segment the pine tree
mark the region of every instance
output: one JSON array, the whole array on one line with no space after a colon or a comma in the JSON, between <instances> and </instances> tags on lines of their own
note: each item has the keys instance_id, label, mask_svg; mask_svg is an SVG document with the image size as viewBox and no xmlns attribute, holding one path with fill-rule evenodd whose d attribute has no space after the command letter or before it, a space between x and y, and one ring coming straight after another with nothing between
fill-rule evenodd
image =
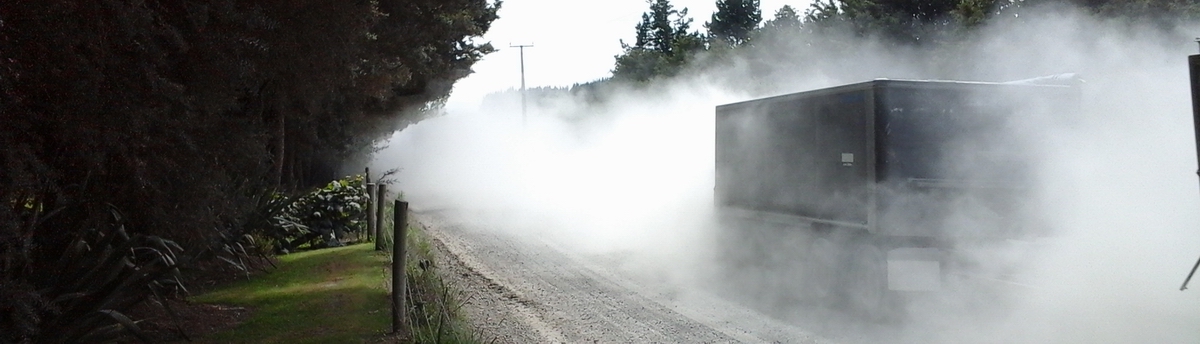
<instances>
[{"instance_id":1,"label":"pine tree","mask_svg":"<svg viewBox=\"0 0 1200 344\"><path fill-rule=\"evenodd\" d=\"M711 21L705 25L708 30L710 37L736 46L746 42L762 20L760 0L718 0L716 4L717 10L712 16Z\"/></svg>"},{"instance_id":2,"label":"pine tree","mask_svg":"<svg viewBox=\"0 0 1200 344\"><path fill-rule=\"evenodd\" d=\"M687 18L687 8L676 10L669 0L650 0L650 11L644 13L641 20L636 26L636 42L632 45L621 42L624 52L616 57L616 63L613 72L614 79L624 80L646 81L659 76L672 76L683 66L693 52L705 49L704 38L700 33L690 31L691 18Z\"/></svg>"},{"instance_id":3,"label":"pine tree","mask_svg":"<svg viewBox=\"0 0 1200 344\"><path fill-rule=\"evenodd\" d=\"M681 17L686 16L686 8L681 12L675 9L669 0L656 0L651 2L650 11L643 15L643 20L642 24L648 28L650 35L651 48L665 54L670 55L673 47L676 36L676 28L671 18L673 16ZM686 26L681 29L686 32Z\"/></svg>"},{"instance_id":4,"label":"pine tree","mask_svg":"<svg viewBox=\"0 0 1200 344\"><path fill-rule=\"evenodd\" d=\"M764 28L769 28L777 30L798 30L802 24L801 18L794 8L789 5L784 5L774 13L774 19L768 21L764 24Z\"/></svg>"}]
</instances>

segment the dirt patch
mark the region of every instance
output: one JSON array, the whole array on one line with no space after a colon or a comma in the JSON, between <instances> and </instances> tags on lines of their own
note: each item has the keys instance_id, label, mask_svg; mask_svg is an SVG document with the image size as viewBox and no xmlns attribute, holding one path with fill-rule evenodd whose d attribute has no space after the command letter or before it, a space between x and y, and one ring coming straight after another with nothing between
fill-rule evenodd
<instances>
[{"instance_id":1,"label":"dirt patch","mask_svg":"<svg viewBox=\"0 0 1200 344\"><path fill-rule=\"evenodd\" d=\"M196 303L180 300L168 300L168 304L179 318L179 323L175 321L162 305L155 301L147 301L130 312L135 319L144 319L139 325L147 334L153 342L181 342L207 335L231 329L247 320L253 311L244 307Z\"/></svg>"},{"instance_id":2,"label":"dirt patch","mask_svg":"<svg viewBox=\"0 0 1200 344\"><path fill-rule=\"evenodd\" d=\"M277 258L269 257L248 256L243 262L249 270L247 272L218 259L211 259L189 267L183 274L182 284L187 287L190 294L199 295L228 284L249 279L276 269Z\"/></svg>"}]
</instances>

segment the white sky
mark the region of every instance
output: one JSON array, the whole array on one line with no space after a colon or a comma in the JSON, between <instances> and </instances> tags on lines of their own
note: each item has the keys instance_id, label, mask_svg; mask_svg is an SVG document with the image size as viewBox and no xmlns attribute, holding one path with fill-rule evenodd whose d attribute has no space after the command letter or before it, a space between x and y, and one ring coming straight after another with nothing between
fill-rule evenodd
<instances>
[{"instance_id":1,"label":"white sky","mask_svg":"<svg viewBox=\"0 0 1200 344\"><path fill-rule=\"evenodd\" d=\"M595 80L609 75L614 63L614 56L621 52L620 39L632 43L634 36L634 28L650 5L644 0L505 0L499 12L499 16L483 39L499 49L474 65L475 73L458 82L449 101L453 105L474 107L485 94L520 86L520 59L518 48L509 48L509 44L533 44L534 48L525 48L525 77L527 87L548 86L563 86ZM692 30L703 31L703 24L710 20L716 0L671 0L676 9L687 8L692 19ZM764 21L772 18L775 11L784 5L791 5L802 13L812 0L761 0Z\"/></svg>"}]
</instances>

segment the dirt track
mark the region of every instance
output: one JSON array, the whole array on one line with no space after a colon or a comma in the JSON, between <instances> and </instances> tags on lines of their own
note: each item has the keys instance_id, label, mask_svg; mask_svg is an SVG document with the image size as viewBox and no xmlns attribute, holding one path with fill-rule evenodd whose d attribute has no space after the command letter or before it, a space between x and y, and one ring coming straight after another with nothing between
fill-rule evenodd
<instances>
[{"instance_id":1,"label":"dirt track","mask_svg":"<svg viewBox=\"0 0 1200 344\"><path fill-rule=\"evenodd\" d=\"M501 228L482 217L461 212L443 211L421 211L413 218L435 238L435 243L445 258L440 264L452 282L465 291L465 309L482 333L483 340L510 343L554 342L559 343L671 343L680 342L695 343L756 342L779 343L825 343L829 341L765 315L702 292L685 292L622 270L620 264L611 264L606 257L594 257L568 251L550 240L540 237L516 234L509 228Z\"/></svg>"}]
</instances>

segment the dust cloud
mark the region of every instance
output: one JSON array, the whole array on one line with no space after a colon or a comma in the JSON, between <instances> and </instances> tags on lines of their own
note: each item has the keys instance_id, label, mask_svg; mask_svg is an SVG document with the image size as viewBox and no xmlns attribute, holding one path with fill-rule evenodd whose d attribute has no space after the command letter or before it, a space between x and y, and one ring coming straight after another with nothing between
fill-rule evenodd
<instances>
[{"instance_id":1,"label":"dust cloud","mask_svg":"<svg viewBox=\"0 0 1200 344\"><path fill-rule=\"evenodd\" d=\"M869 328L853 326L821 326L832 331L864 331L869 335L833 333L849 340L927 343L1200 343L1200 281L1193 281L1193 290L1177 290L1200 251L1200 187L1197 182L1186 56L1197 52L1191 38L1200 34L1200 25L1168 27L1093 18L1068 9L1051 13L996 20L963 46L935 52L895 48L868 38L835 48L811 44L780 44L781 49L803 49L803 68L763 69L779 52L767 48L730 59L719 72L698 72L649 89L617 89L604 104L590 104L568 96L532 103L524 125L519 106L495 106L478 109L448 109L447 115L418 123L396 134L376 156L372 169L401 168L396 186L417 209L458 209L498 214L509 221L507 228L548 235L585 254L627 254L638 265L681 274L672 280L684 288L701 279L711 242L715 105L878 78L946 79L1004 81L1067 72L1082 76L1080 111L1075 116L1042 121L1034 128L1040 141L1026 143L1038 158L1038 195L1030 201L1054 235L1015 244L1030 287L1006 288L1002 299L963 295L934 295L933 301L915 303L903 324ZM751 280L768 288L790 284Z\"/></svg>"}]
</instances>

